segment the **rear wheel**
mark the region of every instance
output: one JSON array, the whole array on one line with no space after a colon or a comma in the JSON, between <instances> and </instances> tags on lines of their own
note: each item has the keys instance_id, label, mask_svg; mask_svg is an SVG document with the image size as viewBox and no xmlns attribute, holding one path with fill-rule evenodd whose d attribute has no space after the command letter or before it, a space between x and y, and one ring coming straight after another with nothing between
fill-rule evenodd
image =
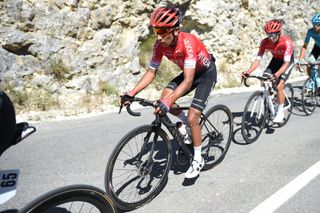
<instances>
[{"instance_id":1,"label":"rear wheel","mask_svg":"<svg viewBox=\"0 0 320 213\"><path fill-rule=\"evenodd\" d=\"M316 84L314 80L313 82L313 79L309 78L304 82L301 93L302 107L306 115L311 115L314 111L317 105L317 100L318 92L316 88Z\"/></svg>"},{"instance_id":2,"label":"rear wheel","mask_svg":"<svg viewBox=\"0 0 320 213\"><path fill-rule=\"evenodd\" d=\"M255 91L249 98L245 106L244 111L242 116L241 131L242 134L244 139L247 143L252 143L256 141L259 137L266 123L267 114L266 110L266 106L262 91Z\"/></svg>"},{"instance_id":3,"label":"rear wheel","mask_svg":"<svg viewBox=\"0 0 320 213\"><path fill-rule=\"evenodd\" d=\"M232 114L228 107L221 105L217 105L212 107L209 111L205 113L205 118L202 118L200 123L202 131L202 155L205 161L204 170L207 170L212 168L223 160L229 148L231 142L233 131L233 119Z\"/></svg>"},{"instance_id":4,"label":"rear wheel","mask_svg":"<svg viewBox=\"0 0 320 213\"><path fill-rule=\"evenodd\" d=\"M116 208L110 198L101 190L97 188L92 186L82 185L74 185L60 188L47 193L38 198L23 208L19 212L23 213L30 212L35 213L39 212L43 213L64 212L70 212L74 213L81 212L90 212L95 213L116 212Z\"/></svg>"}]
</instances>

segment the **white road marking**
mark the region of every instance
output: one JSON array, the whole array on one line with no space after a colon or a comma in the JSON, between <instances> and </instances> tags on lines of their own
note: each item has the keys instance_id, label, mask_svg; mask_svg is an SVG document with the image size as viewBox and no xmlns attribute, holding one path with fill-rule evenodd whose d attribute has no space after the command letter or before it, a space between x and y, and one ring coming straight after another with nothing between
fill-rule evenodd
<instances>
[{"instance_id":1,"label":"white road marking","mask_svg":"<svg viewBox=\"0 0 320 213\"><path fill-rule=\"evenodd\" d=\"M304 172L286 185L259 205L249 212L252 213L269 213L273 212L293 196L305 186L313 179L320 174L320 161L319 161Z\"/></svg>"}]
</instances>

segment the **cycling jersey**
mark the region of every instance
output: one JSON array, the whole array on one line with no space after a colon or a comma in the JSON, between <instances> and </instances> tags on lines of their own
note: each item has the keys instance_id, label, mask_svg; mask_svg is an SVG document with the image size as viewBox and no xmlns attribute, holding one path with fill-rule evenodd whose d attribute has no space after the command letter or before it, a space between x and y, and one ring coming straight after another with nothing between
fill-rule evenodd
<instances>
[{"instance_id":1,"label":"cycling jersey","mask_svg":"<svg viewBox=\"0 0 320 213\"><path fill-rule=\"evenodd\" d=\"M307 32L304 42L307 46L308 42L309 44L310 38L313 38L315 42L315 43L319 48L320 46L320 33L317 33L314 28L310 28Z\"/></svg>"},{"instance_id":2,"label":"cycling jersey","mask_svg":"<svg viewBox=\"0 0 320 213\"><path fill-rule=\"evenodd\" d=\"M210 55L201 41L193 35L185 32L180 32L177 38L177 44L173 47L164 47L160 45L160 42L156 41L153 50L153 55L150 64L150 68L155 70L159 68L163 56L165 56L171 61L180 67L180 69L189 68L195 68L197 72L201 70L208 69L210 65L211 59Z\"/></svg>"},{"instance_id":3,"label":"cycling jersey","mask_svg":"<svg viewBox=\"0 0 320 213\"><path fill-rule=\"evenodd\" d=\"M290 62L291 57L293 53L293 43L291 39L287 36L280 36L279 41L275 43L273 43L267 38L263 39L260 45L259 51L257 56L257 60L261 60L266 50L271 52L271 53L275 59L282 60L286 62Z\"/></svg>"}]
</instances>

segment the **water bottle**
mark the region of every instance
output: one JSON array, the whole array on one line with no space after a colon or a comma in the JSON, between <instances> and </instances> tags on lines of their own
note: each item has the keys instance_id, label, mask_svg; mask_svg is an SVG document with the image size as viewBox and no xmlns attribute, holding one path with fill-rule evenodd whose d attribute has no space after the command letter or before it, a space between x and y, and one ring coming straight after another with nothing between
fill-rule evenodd
<instances>
[{"instance_id":1,"label":"water bottle","mask_svg":"<svg viewBox=\"0 0 320 213\"><path fill-rule=\"evenodd\" d=\"M191 144L191 139L190 137L187 129L188 127L184 124L180 122L178 122L177 125L177 127L183 138L185 144Z\"/></svg>"}]
</instances>

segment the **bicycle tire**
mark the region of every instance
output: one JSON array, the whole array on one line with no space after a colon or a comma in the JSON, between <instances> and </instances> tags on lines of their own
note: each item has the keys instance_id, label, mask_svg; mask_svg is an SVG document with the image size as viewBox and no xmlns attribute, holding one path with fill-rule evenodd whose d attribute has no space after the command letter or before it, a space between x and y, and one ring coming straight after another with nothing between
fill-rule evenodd
<instances>
[{"instance_id":1,"label":"bicycle tire","mask_svg":"<svg viewBox=\"0 0 320 213\"><path fill-rule=\"evenodd\" d=\"M317 106L317 96L318 94L314 80L311 78L309 78L304 82L301 93L301 97L302 107L306 115L312 115L315 110ZM308 88L311 83L312 87L313 88ZM311 91L309 90L311 89Z\"/></svg>"},{"instance_id":2,"label":"bicycle tire","mask_svg":"<svg viewBox=\"0 0 320 213\"><path fill-rule=\"evenodd\" d=\"M232 114L230 110L227 106L223 105L215 105L206 112L205 115L206 119L205 119L200 122L201 126L202 136L202 154L205 160L205 164L202 170L208 170L212 168L221 162L225 157L228 150L230 146L233 133L233 118Z\"/></svg>"},{"instance_id":3,"label":"bicycle tire","mask_svg":"<svg viewBox=\"0 0 320 213\"><path fill-rule=\"evenodd\" d=\"M244 111L242 116L241 129L241 133L246 143L250 144L251 143L255 142L259 137L266 124L267 113L265 101L261 101L263 100L263 92L259 91L255 91L249 98L245 106ZM253 106L255 106L255 108L249 108ZM259 113L261 117L259 119Z\"/></svg>"},{"instance_id":4,"label":"bicycle tire","mask_svg":"<svg viewBox=\"0 0 320 213\"><path fill-rule=\"evenodd\" d=\"M291 104L289 108L284 110L284 121L280 123L278 123L278 126L281 127L285 126L290 118L292 113L294 102L294 92L292 84L289 83L285 85L284 89L287 96ZM289 103L287 99L285 99L284 109L285 108L287 108Z\"/></svg>"},{"instance_id":5,"label":"bicycle tire","mask_svg":"<svg viewBox=\"0 0 320 213\"><path fill-rule=\"evenodd\" d=\"M158 138L154 146L154 157L152 154L152 161L148 161L147 159L152 147L152 141L149 140L154 138L155 132L153 125L144 125L133 130L123 137L112 152L108 161L105 176L105 186L106 190L118 207L123 210L133 210L149 202L157 195L161 192L165 185L170 168L172 159L171 144L167 135L161 128L158 134ZM152 165L148 167L148 162L152 162ZM142 155L140 160L138 160L138 155ZM132 186L132 189L126 189ZM133 153L136 149L137 153ZM143 173L147 171L147 175ZM121 173L118 176L117 172ZM140 137L141 141L138 141ZM158 181L155 184L154 181Z\"/></svg>"},{"instance_id":6,"label":"bicycle tire","mask_svg":"<svg viewBox=\"0 0 320 213\"><path fill-rule=\"evenodd\" d=\"M87 185L73 185L69 186L65 186L49 192L37 198L31 202L19 211L21 213L37 213L66 212L80 212L78 211L74 211L78 206L81 212L88 212L89 209L91 213L92 212L99 212L103 213L107 212L113 213L117 212L117 211L112 201L105 192L95 187ZM83 204L91 204L92 206L88 208ZM65 206L60 206L71 202L71 205ZM74 203L79 202L81 203Z\"/></svg>"}]
</instances>

